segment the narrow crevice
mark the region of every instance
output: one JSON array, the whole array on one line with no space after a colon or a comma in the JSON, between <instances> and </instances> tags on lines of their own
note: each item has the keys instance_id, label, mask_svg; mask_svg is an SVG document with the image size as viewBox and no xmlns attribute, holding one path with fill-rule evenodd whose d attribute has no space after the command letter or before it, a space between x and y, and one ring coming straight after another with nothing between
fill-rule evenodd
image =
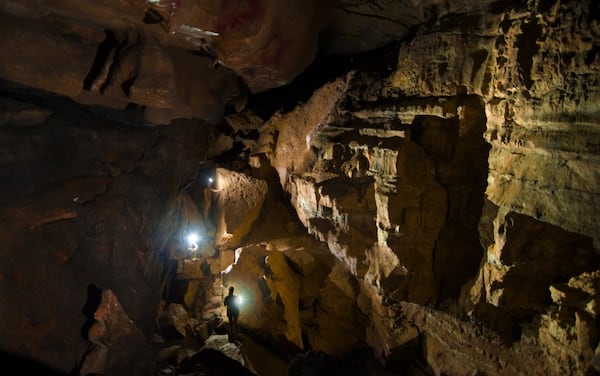
<instances>
[{"instance_id":1,"label":"narrow crevice","mask_svg":"<svg viewBox=\"0 0 600 376\"><path fill-rule=\"evenodd\" d=\"M119 43L114 33L110 30L105 30L105 38L99 45L91 68L84 80L83 87L86 90L91 91L95 85L98 78L108 62L112 51L118 47ZM106 84L105 82L102 86Z\"/></svg>"}]
</instances>

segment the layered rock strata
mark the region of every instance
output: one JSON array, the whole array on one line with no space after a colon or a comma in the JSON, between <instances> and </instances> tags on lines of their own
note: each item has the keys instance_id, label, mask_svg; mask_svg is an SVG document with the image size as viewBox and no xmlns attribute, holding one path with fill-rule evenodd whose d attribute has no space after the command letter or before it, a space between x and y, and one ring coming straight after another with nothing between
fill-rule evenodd
<instances>
[{"instance_id":1,"label":"layered rock strata","mask_svg":"<svg viewBox=\"0 0 600 376\"><path fill-rule=\"evenodd\" d=\"M14 55L4 54L0 77L32 87L3 82L1 134L0 291L0 348L68 373L83 359L91 339L100 348L85 367L95 372L126 369L130 360L147 361L148 353L136 353L139 344L154 334L156 317L174 319L158 328L160 336L184 339L194 352L223 321L222 294L227 285L235 285L248 299L239 323L255 337L288 355L310 349L338 355L367 345L389 364L423 358L426 373L457 374L462 373L580 375L599 372L598 285L598 147L599 8L595 2L480 2L476 7L460 1L338 3L330 29L317 13L331 4L308 2L311 17L299 21L295 27L282 27L275 13L283 6L275 1L244 1L241 8L226 8L227 1L209 3L213 10L182 1L189 12L168 8L177 3L112 1L89 5L56 0L38 8L36 2L3 3L1 39ZM286 83L310 61L318 29L342 34L341 51L379 34L361 38L365 25L381 25L382 40L398 40L397 63L372 71L353 71L331 80L291 112L280 111L265 121L250 111L229 117L221 127L215 127L228 105L241 112L245 91L237 76L254 92ZM234 187L207 187L202 173L215 167L205 162L222 156L220 175L235 181ZM188 245L183 237L192 226L219 241ZM95 288L107 292L102 306L86 307ZM113 324L132 333L132 337L109 336ZM304 29L311 28L309 42L293 43ZM344 26L342 13L365 23ZM41 41L45 43L37 56L27 47ZM92 105L83 107L49 91ZM290 29L289 50L280 31ZM140 128L136 126L169 123L168 127ZM95 311L97 327L88 330ZM136 346L120 346L122 338ZM323 38L332 47L337 38Z\"/></svg>"},{"instance_id":2,"label":"layered rock strata","mask_svg":"<svg viewBox=\"0 0 600 376\"><path fill-rule=\"evenodd\" d=\"M350 75L324 86L305 104L288 113L276 115L264 125L271 138L265 137L255 152L267 154L307 231L328 244L329 251L364 285L374 307L388 299L405 300L437 307L461 300L458 308L495 328L505 341L535 342L545 357L530 359L547 373L580 373L592 366L597 340L597 318L588 312L567 312L549 298L554 285L598 270L597 229L598 194L593 186L599 185L595 165L597 150L598 58L593 40L598 40L597 23L589 3L554 3L509 10L450 33L443 21L423 28L413 40L400 46L397 69L386 76ZM558 350L571 345L562 316L585 328L573 335L586 346L580 353ZM374 346L378 339L389 348L392 326L370 337ZM388 321L371 311L372 328ZM542 320L533 331L518 328ZM568 128L576 137L559 137Z\"/></svg>"}]
</instances>

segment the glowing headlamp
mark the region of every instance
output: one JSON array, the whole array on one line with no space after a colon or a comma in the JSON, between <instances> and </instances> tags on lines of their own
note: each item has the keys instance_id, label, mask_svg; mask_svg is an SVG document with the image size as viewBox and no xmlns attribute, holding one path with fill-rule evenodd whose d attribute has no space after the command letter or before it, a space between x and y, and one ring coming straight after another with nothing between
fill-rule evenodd
<instances>
[{"instance_id":1,"label":"glowing headlamp","mask_svg":"<svg viewBox=\"0 0 600 376\"><path fill-rule=\"evenodd\" d=\"M188 244L189 245L188 250L193 251L197 250L198 249L198 245L197 243L199 239L199 237L197 233L193 232L189 234L188 234L187 238Z\"/></svg>"}]
</instances>

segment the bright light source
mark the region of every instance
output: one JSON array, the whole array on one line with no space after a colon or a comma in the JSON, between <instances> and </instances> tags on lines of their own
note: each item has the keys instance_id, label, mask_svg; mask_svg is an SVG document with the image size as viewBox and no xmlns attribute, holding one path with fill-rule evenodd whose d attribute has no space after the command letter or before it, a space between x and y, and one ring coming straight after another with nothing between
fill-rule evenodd
<instances>
[{"instance_id":1,"label":"bright light source","mask_svg":"<svg viewBox=\"0 0 600 376\"><path fill-rule=\"evenodd\" d=\"M215 180L211 177L209 177L208 180L208 182L212 184L214 181Z\"/></svg>"},{"instance_id":2,"label":"bright light source","mask_svg":"<svg viewBox=\"0 0 600 376\"><path fill-rule=\"evenodd\" d=\"M199 237L197 233L190 233L187 237L188 242L191 244L192 243L196 243L199 239Z\"/></svg>"},{"instance_id":3,"label":"bright light source","mask_svg":"<svg viewBox=\"0 0 600 376\"><path fill-rule=\"evenodd\" d=\"M198 249L198 245L197 243L199 239L199 237L197 233L193 232L189 234L188 233L187 240L189 245L188 250L192 251L196 251Z\"/></svg>"},{"instance_id":4,"label":"bright light source","mask_svg":"<svg viewBox=\"0 0 600 376\"><path fill-rule=\"evenodd\" d=\"M242 306L244 299L242 295L238 295L237 298L237 302L238 306Z\"/></svg>"}]
</instances>

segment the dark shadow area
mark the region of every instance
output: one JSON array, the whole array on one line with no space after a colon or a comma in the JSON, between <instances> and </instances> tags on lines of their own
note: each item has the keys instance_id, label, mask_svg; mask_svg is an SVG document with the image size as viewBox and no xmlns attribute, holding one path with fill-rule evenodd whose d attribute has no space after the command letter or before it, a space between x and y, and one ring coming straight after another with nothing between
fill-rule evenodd
<instances>
[{"instance_id":1,"label":"dark shadow area","mask_svg":"<svg viewBox=\"0 0 600 376\"><path fill-rule=\"evenodd\" d=\"M86 316L86 321L81 329L81 334L83 338L88 339L88 332L95 322L94 315L95 312L98 308L101 302L102 290L98 287L92 284L88 285L87 301L82 309L82 313Z\"/></svg>"},{"instance_id":2,"label":"dark shadow area","mask_svg":"<svg viewBox=\"0 0 600 376\"><path fill-rule=\"evenodd\" d=\"M386 46L360 54L352 55L328 55L318 54L310 65L287 85L249 96L247 106L264 119L269 119L276 111L289 112L299 103L305 103L312 95L314 91L326 83L344 75L350 71L355 69L367 72L384 72L396 67L399 43L395 42Z\"/></svg>"},{"instance_id":3,"label":"dark shadow area","mask_svg":"<svg viewBox=\"0 0 600 376\"><path fill-rule=\"evenodd\" d=\"M67 376L67 374L61 373L30 359L4 352L0 352L0 363L5 371L3 374L28 375L61 376Z\"/></svg>"},{"instance_id":4,"label":"dark shadow area","mask_svg":"<svg viewBox=\"0 0 600 376\"><path fill-rule=\"evenodd\" d=\"M386 370L394 373L395 374L406 376L431 376L435 375L435 372L428 363L425 354L424 336L421 333L418 337L403 344L399 347L391 350L389 354L387 354L385 362Z\"/></svg>"},{"instance_id":5,"label":"dark shadow area","mask_svg":"<svg viewBox=\"0 0 600 376\"><path fill-rule=\"evenodd\" d=\"M110 56L110 52L118 46L118 42L113 32L109 30L105 30L105 38L98 47L97 53L91 68L88 74L85 78L83 84L83 88L86 90L92 90L94 82L101 73L105 66Z\"/></svg>"},{"instance_id":6,"label":"dark shadow area","mask_svg":"<svg viewBox=\"0 0 600 376\"><path fill-rule=\"evenodd\" d=\"M368 375L391 376L399 375L401 374L393 371L389 371L374 355L372 349L367 348L356 350L345 354L334 356L318 351L310 351L298 354L291 360L288 376L304 376L308 375L315 376L364 376ZM430 375L429 373L408 372L401 375Z\"/></svg>"},{"instance_id":7,"label":"dark shadow area","mask_svg":"<svg viewBox=\"0 0 600 376\"><path fill-rule=\"evenodd\" d=\"M568 289L572 295L579 294L585 295L582 290L572 289L568 286L569 281L585 273L593 273L600 264L600 257L594 248L593 239L525 215L512 212L504 217L505 225L499 231L506 234L506 241L500 256L500 262L509 267L501 280L497 279L486 282L496 289L502 289L501 297L497 306L481 302L474 311L474 317L496 332L508 346L522 339L523 328L540 325L538 319L556 306L551 295L550 285L559 290ZM483 209L483 215L487 228L482 226L482 233L488 235L482 239L485 245L492 244L494 231L491 218L496 218L499 207L487 201ZM560 316L565 320L572 320L567 316ZM560 315L567 313L566 309Z\"/></svg>"},{"instance_id":8,"label":"dark shadow area","mask_svg":"<svg viewBox=\"0 0 600 376\"><path fill-rule=\"evenodd\" d=\"M163 299L169 303L184 304L184 297L187 290L189 282L186 280L178 280L173 278L168 281L165 287L163 295ZM173 267L176 262L171 261L169 264L169 267ZM175 271L172 268L171 275L175 275Z\"/></svg>"},{"instance_id":9,"label":"dark shadow area","mask_svg":"<svg viewBox=\"0 0 600 376\"><path fill-rule=\"evenodd\" d=\"M250 376L255 376L255 374L244 367L238 361L234 360L217 350L211 349L205 349L189 358L187 358L182 361L179 370L181 374L186 374L190 373L211 375Z\"/></svg>"},{"instance_id":10,"label":"dark shadow area","mask_svg":"<svg viewBox=\"0 0 600 376\"><path fill-rule=\"evenodd\" d=\"M522 25L523 32L519 36L516 45L518 48L517 60L519 73L525 86L529 89L532 87L534 81L531 75L531 72L533 64L533 57L537 55L539 47L538 42L542 33L542 27L538 24L534 22L530 22Z\"/></svg>"},{"instance_id":11,"label":"dark shadow area","mask_svg":"<svg viewBox=\"0 0 600 376\"><path fill-rule=\"evenodd\" d=\"M473 95L447 97L443 105L448 112L457 112L459 107L465 109L465 116L461 119L445 119L434 116L416 116L413 123L411 139L423 148L435 165L435 179L444 188L446 195L446 215L445 222L440 230L433 256L433 269L437 279L439 288L437 303L440 304L457 298L460 294L463 285L477 274L483 251L478 234L478 228L482 210L484 193L487 185L488 161L490 146L483 137L487 122L484 102L479 96Z\"/></svg>"},{"instance_id":12,"label":"dark shadow area","mask_svg":"<svg viewBox=\"0 0 600 376\"><path fill-rule=\"evenodd\" d=\"M148 123L143 117L144 106L138 105L134 103L130 103L123 109L117 109L106 107L99 105L86 105L76 102L69 97L46 91L42 89L31 87L17 83L0 79L0 97L3 97L21 102L38 106L45 110L75 116L87 117L92 116L106 119L125 126L139 127L148 125ZM87 123L93 124L88 117L86 122L82 121L77 125L83 127L87 127Z\"/></svg>"}]
</instances>

